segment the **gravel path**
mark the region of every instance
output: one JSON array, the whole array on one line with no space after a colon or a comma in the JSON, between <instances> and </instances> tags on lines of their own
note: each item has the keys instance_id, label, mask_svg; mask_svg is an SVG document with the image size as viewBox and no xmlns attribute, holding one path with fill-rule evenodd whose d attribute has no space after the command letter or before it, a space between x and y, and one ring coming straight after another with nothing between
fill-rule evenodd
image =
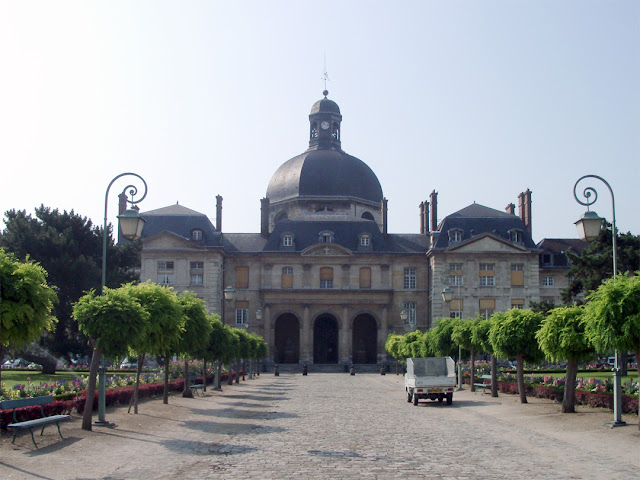
<instances>
[{"instance_id":1,"label":"gravel path","mask_svg":"<svg viewBox=\"0 0 640 480\"><path fill-rule=\"evenodd\" d=\"M497 399L467 390L455 393L453 405L429 401L416 407L407 402L401 376L331 374L264 376L189 400L175 395L166 406L159 399L142 402L139 415L126 414L126 407L107 410L107 420L114 424L111 428L95 427L93 432L82 431L79 416L61 426L65 439L60 441L54 426L48 426L36 450L27 432L18 437L14 446L5 431L0 438L0 479L244 479L392 479L409 477L423 479L640 479L640 439L636 416L623 416L630 426L610 430L603 425L612 419L612 412L578 406L578 414L560 415L560 405L536 398L522 406L514 395L502 395Z\"/></svg>"}]
</instances>

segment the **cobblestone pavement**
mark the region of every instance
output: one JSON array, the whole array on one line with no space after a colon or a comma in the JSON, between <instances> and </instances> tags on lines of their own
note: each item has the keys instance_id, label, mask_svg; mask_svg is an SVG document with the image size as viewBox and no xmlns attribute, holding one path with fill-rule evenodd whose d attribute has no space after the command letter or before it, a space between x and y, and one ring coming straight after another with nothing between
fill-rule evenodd
<instances>
[{"instance_id":1,"label":"cobblestone pavement","mask_svg":"<svg viewBox=\"0 0 640 480\"><path fill-rule=\"evenodd\" d=\"M81 431L79 417L61 427L66 439L60 441L54 427L48 427L35 450L28 434L19 437L14 446L5 432L0 439L0 479L102 479L106 480L155 479L391 479L410 477L420 479L640 479L640 436L637 432L637 416L624 417L631 425L611 430L602 426L612 418L612 413L580 406L576 415L560 415L558 404L532 398L528 405L520 405L516 396L503 395L496 399L482 393L456 392L453 405L429 401L416 407L406 401L401 376L328 374L263 376L192 400L174 396L166 406L157 399L140 404L140 415L128 415L125 408L108 409L106 419L116 424L113 428L94 427L94 432Z\"/></svg>"}]
</instances>

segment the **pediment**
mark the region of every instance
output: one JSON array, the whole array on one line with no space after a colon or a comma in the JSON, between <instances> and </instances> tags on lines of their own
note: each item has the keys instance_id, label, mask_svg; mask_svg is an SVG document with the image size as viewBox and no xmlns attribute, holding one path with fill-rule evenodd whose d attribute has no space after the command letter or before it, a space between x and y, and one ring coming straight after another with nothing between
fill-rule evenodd
<instances>
[{"instance_id":1,"label":"pediment","mask_svg":"<svg viewBox=\"0 0 640 480\"><path fill-rule=\"evenodd\" d=\"M453 246L447 248L447 251L466 252L512 252L516 253L529 252L530 250L525 247L506 240L493 234L487 233L472 238Z\"/></svg>"},{"instance_id":2,"label":"pediment","mask_svg":"<svg viewBox=\"0 0 640 480\"><path fill-rule=\"evenodd\" d=\"M307 248L300 254L303 256L351 256L353 255L351 251L341 246L336 244L324 243L320 243Z\"/></svg>"},{"instance_id":3,"label":"pediment","mask_svg":"<svg viewBox=\"0 0 640 480\"><path fill-rule=\"evenodd\" d=\"M201 250L201 246L193 242L168 231L165 231L153 236L145 238L143 242L145 249L163 249L188 248L196 250Z\"/></svg>"}]
</instances>

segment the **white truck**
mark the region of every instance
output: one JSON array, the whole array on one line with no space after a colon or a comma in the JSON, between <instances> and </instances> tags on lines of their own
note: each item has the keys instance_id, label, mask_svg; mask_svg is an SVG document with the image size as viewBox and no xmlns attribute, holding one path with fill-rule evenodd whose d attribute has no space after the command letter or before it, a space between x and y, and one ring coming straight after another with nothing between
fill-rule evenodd
<instances>
[{"instance_id":1,"label":"white truck","mask_svg":"<svg viewBox=\"0 0 640 480\"><path fill-rule=\"evenodd\" d=\"M418 405L419 400L424 399L437 400L441 403L446 397L447 405L452 405L453 392L456 386L456 380L455 363L451 357L432 357L428 358L407 358L407 372L405 375L405 387L407 395L407 402L413 401L413 405Z\"/></svg>"}]
</instances>

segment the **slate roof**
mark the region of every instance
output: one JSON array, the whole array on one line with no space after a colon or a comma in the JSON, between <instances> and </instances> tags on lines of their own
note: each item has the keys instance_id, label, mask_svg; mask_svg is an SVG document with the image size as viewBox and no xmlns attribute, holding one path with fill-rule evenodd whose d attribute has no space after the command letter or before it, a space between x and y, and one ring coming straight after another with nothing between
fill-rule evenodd
<instances>
[{"instance_id":1,"label":"slate roof","mask_svg":"<svg viewBox=\"0 0 640 480\"><path fill-rule=\"evenodd\" d=\"M484 233L490 233L510 242L510 231L519 230L523 232L523 246L530 249L536 249L536 246L521 219L517 216L475 203L445 217L438 226L438 230L433 234L433 250L445 249L453 245L449 240L449 230L463 230L462 242Z\"/></svg>"},{"instance_id":2,"label":"slate roof","mask_svg":"<svg viewBox=\"0 0 640 480\"><path fill-rule=\"evenodd\" d=\"M206 215L177 204L166 207L141 213L146 222L143 229L142 236L143 240L154 236L164 232L170 232L197 245L207 247L219 247L222 245L221 240L221 234L215 230L215 228ZM202 241L196 241L192 240L192 231L199 228L203 233L203 237Z\"/></svg>"},{"instance_id":3,"label":"slate roof","mask_svg":"<svg viewBox=\"0 0 640 480\"><path fill-rule=\"evenodd\" d=\"M579 254L588 246L588 242L577 239L546 239L546 238L541 241L537 245L539 249L552 252L553 253L564 253L568 251L573 251Z\"/></svg>"}]
</instances>

